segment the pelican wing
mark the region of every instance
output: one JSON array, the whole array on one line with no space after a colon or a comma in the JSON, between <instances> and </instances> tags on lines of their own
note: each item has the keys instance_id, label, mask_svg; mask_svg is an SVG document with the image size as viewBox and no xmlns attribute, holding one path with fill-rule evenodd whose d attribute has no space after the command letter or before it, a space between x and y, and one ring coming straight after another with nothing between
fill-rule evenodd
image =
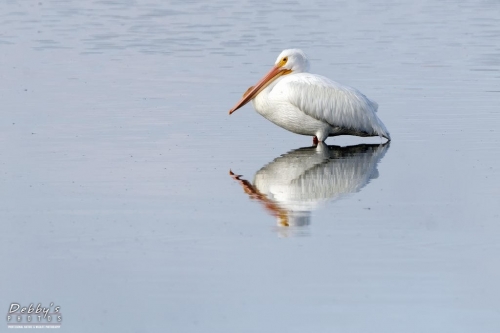
<instances>
[{"instance_id":1,"label":"pelican wing","mask_svg":"<svg viewBox=\"0 0 500 333\"><path fill-rule=\"evenodd\" d=\"M326 122L333 126L342 129L364 132L389 138L389 134L387 130L376 114L378 106L376 102L372 101L356 89L342 85L325 77L308 73L299 73L285 77L275 88L279 89L286 101L290 103L306 114L318 120Z\"/></svg>"}]
</instances>

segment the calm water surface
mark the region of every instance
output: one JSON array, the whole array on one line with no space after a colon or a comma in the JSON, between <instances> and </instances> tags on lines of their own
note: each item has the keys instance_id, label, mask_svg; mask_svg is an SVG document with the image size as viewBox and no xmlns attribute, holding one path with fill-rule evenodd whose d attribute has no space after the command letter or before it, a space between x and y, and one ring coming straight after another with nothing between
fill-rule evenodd
<instances>
[{"instance_id":1,"label":"calm water surface","mask_svg":"<svg viewBox=\"0 0 500 333\"><path fill-rule=\"evenodd\" d=\"M11 302L60 305L66 332L500 332L500 132L500 4L493 1L374 2L216 1L198 2L146 0L140 1L3 1L0 5L0 115L0 218L0 309L6 313ZM227 113L244 91L267 71L283 48L300 47L309 54L313 71L355 87L380 104L379 115L394 137L389 146L377 138L329 138L326 146L311 147L311 138L289 133L263 119L248 106L228 117Z\"/></svg>"}]
</instances>

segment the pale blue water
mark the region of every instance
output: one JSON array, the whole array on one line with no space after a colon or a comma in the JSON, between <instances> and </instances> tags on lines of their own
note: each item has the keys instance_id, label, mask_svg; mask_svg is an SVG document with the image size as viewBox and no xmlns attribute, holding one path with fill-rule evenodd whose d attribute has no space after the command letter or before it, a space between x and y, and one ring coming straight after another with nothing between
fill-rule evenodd
<instances>
[{"instance_id":1,"label":"pale blue water","mask_svg":"<svg viewBox=\"0 0 500 333\"><path fill-rule=\"evenodd\" d=\"M500 270L497 263L500 252L500 59L500 4L492 2L353 3L318 1L313 3L253 1L170 2L152 1L5 1L0 4L0 95L2 103L0 122L0 266L0 307L6 315L11 303L60 304L63 315L62 330L69 332L465 332L498 332L500 328ZM392 134L391 146L379 146L380 138L328 138L328 154L310 147L312 138L294 135L271 124L247 106L228 117L228 109L270 68L281 49L299 46L310 56L312 71L357 88L380 104L379 115ZM246 191L229 174L230 169L251 184ZM249 188L266 194L264 200ZM365 143L373 146L342 148ZM6 317L0 329L7 330Z\"/></svg>"}]
</instances>

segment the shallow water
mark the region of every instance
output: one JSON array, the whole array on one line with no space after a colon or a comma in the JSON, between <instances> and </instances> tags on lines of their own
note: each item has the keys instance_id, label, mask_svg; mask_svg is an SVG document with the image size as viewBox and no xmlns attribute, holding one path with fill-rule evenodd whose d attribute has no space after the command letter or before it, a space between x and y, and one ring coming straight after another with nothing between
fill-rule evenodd
<instances>
[{"instance_id":1,"label":"shallow water","mask_svg":"<svg viewBox=\"0 0 500 333\"><path fill-rule=\"evenodd\" d=\"M315 331L321 332L499 332L500 269L496 263L500 253L500 114L500 4L493 2L358 3L317 1L311 4L259 1L164 2L152 1L3 1L0 5L1 116L0 121L0 213L3 231L0 236L0 308L8 310L11 303L58 303L63 315L62 329L72 332L150 332L154 331L197 332ZM378 113L394 138L388 146L377 138L328 138L327 146L311 147L311 138L291 134L266 121L247 106L228 117L228 111L247 88L269 69L282 48L301 47L310 56L312 71L355 87L380 104Z\"/></svg>"}]
</instances>

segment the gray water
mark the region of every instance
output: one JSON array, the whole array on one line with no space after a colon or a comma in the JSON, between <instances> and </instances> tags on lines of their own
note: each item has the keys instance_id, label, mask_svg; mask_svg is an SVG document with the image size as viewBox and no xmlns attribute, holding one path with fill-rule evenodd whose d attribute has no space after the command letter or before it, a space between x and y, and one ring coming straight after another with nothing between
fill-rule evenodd
<instances>
[{"instance_id":1,"label":"gray water","mask_svg":"<svg viewBox=\"0 0 500 333\"><path fill-rule=\"evenodd\" d=\"M0 308L7 313L11 303L61 306L62 330L69 332L500 332L500 113L500 4L494 1L354 2L236 1L5 1L0 2L0 218ZM392 134L392 142L385 146L380 138L328 138L326 146L312 147L311 138L290 133L261 118L249 104L229 117L227 113L244 91L267 71L283 48L300 47L309 55L312 71L357 88L380 105L378 114ZM7 330L6 318L0 329Z\"/></svg>"}]
</instances>

